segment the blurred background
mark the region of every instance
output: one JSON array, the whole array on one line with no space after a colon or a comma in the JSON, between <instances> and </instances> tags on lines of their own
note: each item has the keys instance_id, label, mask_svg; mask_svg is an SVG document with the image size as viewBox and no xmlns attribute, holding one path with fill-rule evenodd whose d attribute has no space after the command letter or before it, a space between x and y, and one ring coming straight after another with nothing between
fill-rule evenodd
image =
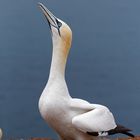
<instances>
[{"instance_id":1,"label":"blurred background","mask_svg":"<svg viewBox=\"0 0 140 140\"><path fill-rule=\"evenodd\" d=\"M72 0L68 1L60 0L40 0L45 5L58 17L70 25L73 31L73 42L67 65L66 74L66 78L70 93L73 97L77 97L85 99L93 103L99 103L108 106L114 114L117 122L133 129L135 134L140 134L140 83L140 7L140 0L122 0L113 1L109 0L82 0ZM3 129L5 137L47 137L56 138L54 131L50 128L48 126L41 117L38 108L38 102L39 98L48 78L51 59L52 49L51 37L48 25L44 17L37 4L38 0L0 0L0 128Z\"/></svg>"}]
</instances>

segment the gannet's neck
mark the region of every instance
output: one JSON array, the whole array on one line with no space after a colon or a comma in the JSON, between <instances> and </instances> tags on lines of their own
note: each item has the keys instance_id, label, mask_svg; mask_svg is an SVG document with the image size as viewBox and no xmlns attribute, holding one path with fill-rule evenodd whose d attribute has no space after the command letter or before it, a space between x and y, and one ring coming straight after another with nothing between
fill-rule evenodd
<instances>
[{"instance_id":1,"label":"gannet's neck","mask_svg":"<svg viewBox=\"0 0 140 140\"><path fill-rule=\"evenodd\" d=\"M52 59L50 71L49 80L53 80L57 78L64 80L65 78L65 69L67 60L68 52L69 54L69 49L70 47L66 45L69 45L60 39L53 39L53 48Z\"/></svg>"}]
</instances>

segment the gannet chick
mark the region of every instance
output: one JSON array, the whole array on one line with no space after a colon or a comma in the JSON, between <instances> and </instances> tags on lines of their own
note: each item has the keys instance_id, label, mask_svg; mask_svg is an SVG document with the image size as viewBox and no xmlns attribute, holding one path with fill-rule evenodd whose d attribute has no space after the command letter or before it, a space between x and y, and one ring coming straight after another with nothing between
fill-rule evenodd
<instances>
[{"instance_id":1,"label":"gannet chick","mask_svg":"<svg viewBox=\"0 0 140 140\"><path fill-rule=\"evenodd\" d=\"M71 46L72 36L72 32L70 28L66 23L59 19L54 16L42 3L39 3L39 6L44 14L48 22L52 35L53 50L52 59L49 77L47 84L43 91L39 100L39 110L41 115L48 124L56 131L59 136L61 140L92 140L96 136L103 136L112 135L118 133L125 134L129 136L134 137L134 135L128 132L132 130L116 124L113 116L109 109L105 106L97 104L91 104L84 100L71 97L68 90L67 85L65 81L65 67L69 50Z\"/></svg>"}]
</instances>

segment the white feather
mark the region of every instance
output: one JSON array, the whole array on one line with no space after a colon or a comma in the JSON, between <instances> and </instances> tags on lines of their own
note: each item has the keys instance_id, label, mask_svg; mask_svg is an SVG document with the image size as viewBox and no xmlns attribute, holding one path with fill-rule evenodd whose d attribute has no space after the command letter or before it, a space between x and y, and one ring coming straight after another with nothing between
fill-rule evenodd
<instances>
[{"instance_id":1,"label":"white feather","mask_svg":"<svg viewBox=\"0 0 140 140\"><path fill-rule=\"evenodd\" d=\"M92 104L92 107L93 105L95 109L92 110L82 114L78 115L74 117L73 116L72 123L77 129L79 129L84 132L98 132L107 131L115 128L116 126L116 124L114 118L112 114L107 107L100 105L96 104Z\"/></svg>"}]
</instances>

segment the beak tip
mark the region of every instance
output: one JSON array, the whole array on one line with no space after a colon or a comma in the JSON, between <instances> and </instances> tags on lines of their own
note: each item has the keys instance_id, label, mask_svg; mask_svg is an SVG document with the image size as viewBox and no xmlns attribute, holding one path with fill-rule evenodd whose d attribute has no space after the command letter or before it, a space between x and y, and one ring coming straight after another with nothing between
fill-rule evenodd
<instances>
[{"instance_id":1,"label":"beak tip","mask_svg":"<svg viewBox=\"0 0 140 140\"><path fill-rule=\"evenodd\" d=\"M57 28L58 28L57 21L56 20L57 18L45 7L47 6L45 6L40 2L38 2L38 5L41 10L45 16L49 23L49 25L51 25Z\"/></svg>"},{"instance_id":2,"label":"beak tip","mask_svg":"<svg viewBox=\"0 0 140 140\"><path fill-rule=\"evenodd\" d=\"M38 2L38 6L41 7L43 7L43 4L40 2Z\"/></svg>"},{"instance_id":3,"label":"beak tip","mask_svg":"<svg viewBox=\"0 0 140 140\"><path fill-rule=\"evenodd\" d=\"M40 2L38 2L39 7L41 5L43 4Z\"/></svg>"}]
</instances>

